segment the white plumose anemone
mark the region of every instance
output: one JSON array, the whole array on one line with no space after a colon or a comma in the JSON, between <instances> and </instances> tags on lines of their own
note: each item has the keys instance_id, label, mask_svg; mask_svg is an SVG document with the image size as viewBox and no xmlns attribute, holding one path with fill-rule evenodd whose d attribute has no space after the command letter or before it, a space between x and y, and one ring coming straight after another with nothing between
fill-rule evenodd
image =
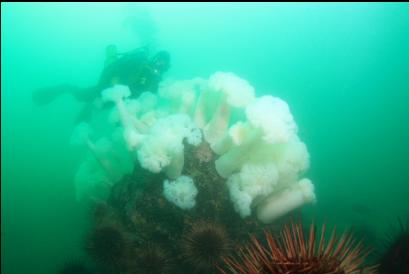
<instances>
[{"instance_id":1,"label":"white plumose anemone","mask_svg":"<svg viewBox=\"0 0 409 274\"><path fill-rule=\"evenodd\" d=\"M220 93L221 97L218 103L218 106L212 116L211 120L204 126L203 131L205 139L212 147L214 145L221 140L226 133L228 128L231 114L231 108L234 107L238 108L245 107L254 100L255 96L254 88L245 80L240 78L233 73L217 72L210 77L208 85L210 90Z\"/></svg>"},{"instance_id":2,"label":"white plumose anemone","mask_svg":"<svg viewBox=\"0 0 409 274\"><path fill-rule=\"evenodd\" d=\"M163 186L163 193L166 199L182 209L185 210L193 208L196 204L196 198L198 191L194 183L192 178L188 176L180 176L174 181L165 180Z\"/></svg>"},{"instance_id":3,"label":"white plumose anemone","mask_svg":"<svg viewBox=\"0 0 409 274\"><path fill-rule=\"evenodd\" d=\"M184 148L183 141L185 138L188 143L196 146L201 143L201 132L196 127L187 114L174 114L157 120L141 143L141 147L138 151L138 159L142 167L143 167L156 174L166 168L166 173L170 179L174 179L180 176L184 163Z\"/></svg>"},{"instance_id":4,"label":"white plumose anemone","mask_svg":"<svg viewBox=\"0 0 409 274\"><path fill-rule=\"evenodd\" d=\"M309 203L314 203L316 200L314 189L314 185L312 183L309 179L304 178L297 183L277 193L273 193L268 197L258 206L257 211L257 215L258 219L264 223L270 223L274 221L297 208Z\"/></svg>"}]
</instances>

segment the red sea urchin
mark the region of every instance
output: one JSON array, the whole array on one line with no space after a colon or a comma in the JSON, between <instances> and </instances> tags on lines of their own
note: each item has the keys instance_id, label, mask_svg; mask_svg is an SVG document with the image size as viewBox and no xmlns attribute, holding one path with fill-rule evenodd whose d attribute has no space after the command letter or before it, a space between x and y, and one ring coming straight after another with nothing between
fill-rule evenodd
<instances>
[{"instance_id":1,"label":"red sea urchin","mask_svg":"<svg viewBox=\"0 0 409 274\"><path fill-rule=\"evenodd\" d=\"M369 253L364 250L362 243L355 240L350 233L344 233L339 239L334 228L327 243L325 239L326 225L322 225L321 235L319 241L317 241L316 232L316 227L311 224L308 239L304 234L302 225L292 223L285 226L281 233L281 237L277 239L269 232L265 230L266 244L265 246L254 236L251 237L251 244L239 250L236 257L231 256L223 259L227 266L228 272L221 269L221 273L248 274L265 273L284 274L342 274L375 273L374 267L364 269L363 265L365 257Z\"/></svg>"}]
</instances>

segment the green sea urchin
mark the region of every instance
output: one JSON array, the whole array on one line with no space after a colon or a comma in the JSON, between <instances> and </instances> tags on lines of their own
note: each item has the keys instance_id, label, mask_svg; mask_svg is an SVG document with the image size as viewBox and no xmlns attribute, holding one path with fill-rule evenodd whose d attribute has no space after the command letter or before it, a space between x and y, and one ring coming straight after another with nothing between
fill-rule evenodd
<instances>
[{"instance_id":1,"label":"green sea urchin","mask_svg":"<svg viewBox=\"0 0 409 274\"><path fill-rule=\"evenodd\" d=\"M389 235L387 240L385 252L382 255L379 262L380 264L380 272L385 274L394 273L409 273L409 222L404 223L400 218L399 221L399 231L393 235Z\"/></svg>"},{"instance_id":2,"label":"green sea urchin","mask_svg":"<svg viewBox=\"0 0 409 274\"><path fill-rule=\"evenodd\" d=\"M161 248L152 246L145 248L137 249L135 257L136 261L135 266L135 273L163 274L170 273L172 268L172 261L169 257L167 252Z\"/></svg>"},{"instance_id":3,"label":"green sea urchin","mask_svg":"<svg viewBox=\"0 0 409 274\"><path fill-rule=\"evenodd\" d=\"M113 225L103 225L95 228L89 236L87 241L86 250L91 257L100 262L107 265L116 266L120 265L126 256L127 251L128 247L128 241L125 234L119 226Z\"/></svg>"},{"instance_id":4,"label":"green sea urchin","mask_svg":"<svg viewBox=\"0 0 409 274\"><path fill-rule=\"evenodd\" d=\"M193 224L192 229L183 237L183 251L186 260L192 267L198 271L209 271L213 269L221 262L223 257L228 255L230 248L230 243L229 238L224 228L219 224L202 221Z\"/></svg>"},{"instance_id":5,"label":"green sea urchin","mask_svg":"<svg viewBox=\"0 0 409 274\"><path fill-rule=\"evenodd\" d=\"M68 262L60 269L58 273L61 274L88 274L92 273L90 271L84 263L80 261L72 261Z\"/></svg>"}]
</instances>

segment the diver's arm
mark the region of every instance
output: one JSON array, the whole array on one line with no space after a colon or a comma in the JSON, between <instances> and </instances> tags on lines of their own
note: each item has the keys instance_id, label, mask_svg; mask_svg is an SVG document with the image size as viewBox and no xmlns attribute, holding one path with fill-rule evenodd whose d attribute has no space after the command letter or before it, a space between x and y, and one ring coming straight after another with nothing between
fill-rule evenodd
<instances>
[{"instance_id":1,"label":"diver's arm","mask_svg":"<svg viewBox=\"0 0 409 274\"><path fill-rule=\"evenodd\" d=\"M95 100L96 98L100 96L100 88L97 86L92 86L94 87L84 88L77 88L76 90L72 92L73 96L79 101L84 102L91 102Z\"/></svg>"}]
</instances>

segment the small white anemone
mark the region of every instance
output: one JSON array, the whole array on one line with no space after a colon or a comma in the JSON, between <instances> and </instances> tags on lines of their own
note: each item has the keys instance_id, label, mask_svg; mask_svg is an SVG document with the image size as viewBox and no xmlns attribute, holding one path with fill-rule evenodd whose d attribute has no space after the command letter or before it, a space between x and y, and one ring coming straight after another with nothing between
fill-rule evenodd
<instances>
[{"instance_id":1,"label":"small white anemone","mask_svg":"<svg viewBox=\"0 0 409 274\"><path fill-rule=\"evenodd\" d=\"M273 192L278 180L278 172L273 162L260 165L250 164L245 164L239 173L234 174L229 177L227 183L229 190L231 200L236 210L240 215L243 218L251 214L251 208L254 202L261 200L271 193Z\"/></svg>"},{"instance_id":2,"label":"small white anemone","mask_svg":"<svg viewBox=\"0 0 409 274\"><path fill-rule=\"evenodd\" d=\"M209 81L209 86L212 90L222 92L225 96L227 102L230 106L239 107L244 107L253 101L255 97L255 89L245 80L232 73L226 72L217 72L210 76Z\"/></svg>"},{"instance_id":3,"label":"small white anemone","mask_svg":"<svg viewBox=\"0 0 409 274\"><path fill-rule=\"evenodd\" d=\"M297 126L293 119L293 117L286 102L279 98L268 95L258 98L251 104L246 107L246 115L248 120L251 125L262 130L263 132L263 140L269 143L284 143L297 133Z\"/></svg>"},{"instance_id":4,"label":"small white anemone","mask_svg":"<svg viewBox=\"0 0 409 274\"><path fill-rule=\"evenodd\" d=\"M142 133L147 130L146 126L137 119L135 112L139 110L142 104L137 104L134 100L126 102L124 99L130 96L131 93L129 87L122 85L116 85L102 91L102 97L104 101L113 101L117 109L118 115L124 129L124 138L130 151L136 150L140 143L142 139ZM112 114L111 117L112 120Z\"/></svg>"},{"instance_id":5,"label":"small white anemone","mask_svg":"<svg viewBox=\"0 0 409 274\"><path fill-rule=\"evenodd\" d=\"M193 110L194 105L196 101L196 96L197 90L200 85L204 80L200 78L195 78L191 80L177 81L169 81L161 85L159 91L159 95L163 98L167 100L170 106L172 112L192 114L191 113Z\"/></svg>"},{"instance_id":6,"label":"small white anemone","mask_svg":"<svg viewBox=\"0 0 409 274\"><path fill-rule=\"evenodd\" d=\"M218 106L211 119L204 127L203 131L205 139L211 146L214 145L224 137L227 131L229 124L231 113L231 108L234 107L238 108L245 107L255 99L255 90L247 81L240 78L232 73L221 72L217 72L210 77L209 82L209 89L222 94L221 98Z\"/></svg>"},{"instance_id":7,"label":"small white anemone","mask_svg":"<svg viewBox=\"0 0 409 274\"><path fill-rule=\"evenodd\" d=\"M166 173L170 179L179 177L183 168L184 160L184 148L183 141L186 137L187 142L193 145L199 145L201 142L201 132L195 126L188 115L184 114L174 114L157 120L148 133L142 141L140 149L138 151L138 159L142 167L146 168L152 172L157 173L166 168Z\"/></svg>"},{"instance_id":8,"label":"small white anemone","mask_svg":"<svg viewBox=\"0 0 409 274\"><path fill-rule=\"evenodd\" d=\"M180 208L184 210L191 209L196 205L196 198L198 191L194 183L192 178L188 176L180 176L174 181L165 180L163 186L163 193L166 199Z\"/></svg>"},{"instance_id":9,"label":"small white anemone","mask_svg":"<svg viewBox=\"0 0 409 274\"><path fill-rule=\"evenodd\" d=\"M314 188L314 186L309 179L304 178L298 182L283 190L277 193L273 193L264 200L257 208L257 215L258 219L264 223L270 223L287 214L295 209L307 204L311 203L315 203L316 199Z\"/></svg>"}]
</instances>

